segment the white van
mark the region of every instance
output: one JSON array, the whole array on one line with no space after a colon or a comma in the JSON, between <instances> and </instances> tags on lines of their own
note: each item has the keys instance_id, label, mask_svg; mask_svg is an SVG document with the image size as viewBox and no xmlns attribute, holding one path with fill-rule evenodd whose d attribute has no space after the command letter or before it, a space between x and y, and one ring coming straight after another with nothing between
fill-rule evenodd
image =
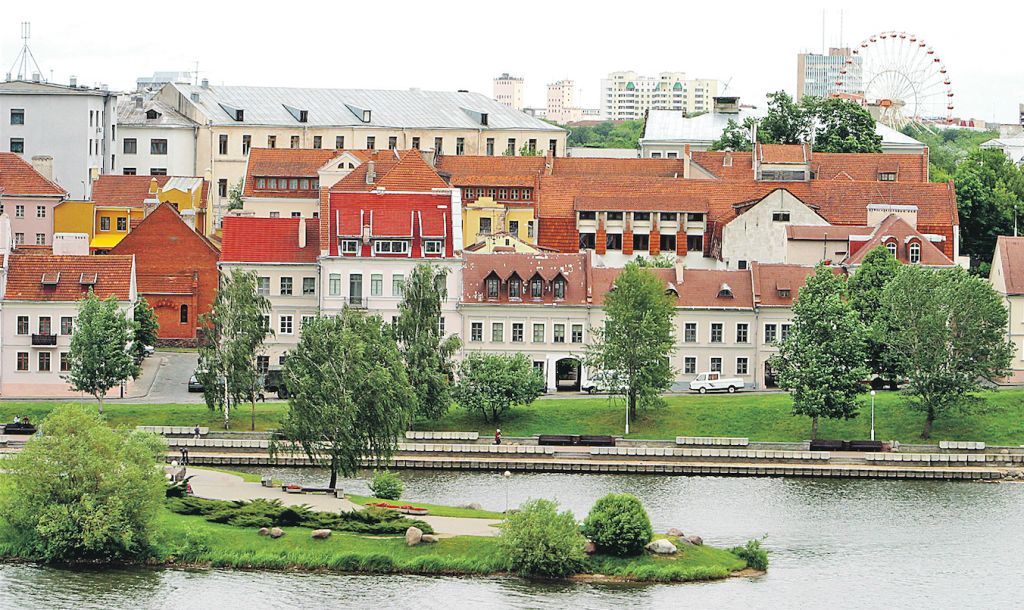
<instances>
[{"instance_id":1,"label":"white van","mask_svg":"<svg viewBox=\"0 0 1024 610\"><path fill-rule=\"evenodd\" d=\"M744 387L744 381L739 377L727 378L723 377L721 373L717 372L705 372L700 374L689 384L689 389L704 394L708 391L724 390L733 393Z\"/></svg>"}]
</instances>

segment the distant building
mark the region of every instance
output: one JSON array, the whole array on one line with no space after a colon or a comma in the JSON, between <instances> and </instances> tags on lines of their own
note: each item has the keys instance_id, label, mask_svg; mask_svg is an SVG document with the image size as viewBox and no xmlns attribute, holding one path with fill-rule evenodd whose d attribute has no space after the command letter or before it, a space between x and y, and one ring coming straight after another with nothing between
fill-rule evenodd
<instances>
[{"instance_id":1,"label":"distant building","mask_svg":"<svg viewBox=\"0 0 1024 610\"><path fill-rule=\"evenodd\" d=\"M1004 138L997 138L983 142L979 148L986 149L992 148L1001 150L1012 162L1024 166L1024 135L1018 135L1014 137Z\"/></svg>"},{"instance_id":2,"label":"distant building","mask_svg":"<svg viewBox=\"0 0 1024 610\"><path fill-rule=\"evenodd\" d=\"M565 124L581 120L583 110L576 105L574 94L574 81L566 79L548 85L547 102L547 120L560 124Z\"/></svg>"},{"instance_id":3,"label":"distant building","mask_svg":"<svg viewBox=\"0 0 1024 610\"><path fill-rule=\"evenodd\" d=\"M862 97L864 91L863 78L863 57L852 55L850 48L830 48L827 55L808 53L798 54L797 101L807 95L822 97L829 97L835 94L845 94Z\"/></svg>"},{"instance_id":4,"label":"distant building","mask_svg":"<svg viewBox=\"0 0 1024 610\"><path fill-rule=\"evenodd\" d=\"M117 102L117 130L113 140L112 160L113 164L111 173L127 175L197 175L195 135L198 125L163 102L145 99L141 93L122 98Z\"/></svg>"},{"instance_id":5,"label":"distant building","mask_svg":"<svg viewBox=\"0 0 1024 610\"><path fill-rule=\"evenodd\" d=\"M170 71L158 71L151 77L139 77L137 80L137 87L136 92L153 91L157 91L167 84L171 83L188 84L192 82L192 72Z\"/></svg>"},{"instance_id":6,"label":"distant building","mask_svg":"<svg viewBox=\"0 0 1024 610\"><path fill-rule=\"evenodd\" d=\"M35 157L31 165L15 153L0 152L0 214L6 213L10 219L13 241L16 246L25 245L51 246L54 232L55 209L67 196L66 191L46 177L47 166L52 160L47 157Z\"/></svg>"},{"instance_id":7,"label":"distant building","mask_svg":"<svg viewBox=\"0 0 1024 610\"><path fill-rule=\"evenodd\" d=\"M687 80L683 72L661 72L658 77L646 77L630 71L611 72L606 79L601 79L600 106L600 115L603 120L629 120L642 119L648 110L672 110L690 114L711 110L712 99L718 95L718 81L714 79L703 79Z\"/></svg>"},{"instance_id":8,"label":"distant building","mask_svg":"<svg viewBox=\"0 0 1024 610\"><path fill-rule=\"evenodd\" d=\"M1015 345L1016 352L1009 369L1009 374L1005 381L1011 383L1021 383L1024 379L1024 237L999 236L995 247L989 280L994 290L1002 296L1008 311L1007 330L1006 328L1007 339Z\"/></svg>"},{"instance_id":9,"label":"distant building","mask_svg":"<svg viewBox=\"0 0 1024 610\"><path fill-rule=\"evenodd\" d=\"M510 76L507 72L494 79L494 99L501 104L514 109L522 111L524 108L524 79L521 77L516 77Z\"/></svg>"}]
</instances>

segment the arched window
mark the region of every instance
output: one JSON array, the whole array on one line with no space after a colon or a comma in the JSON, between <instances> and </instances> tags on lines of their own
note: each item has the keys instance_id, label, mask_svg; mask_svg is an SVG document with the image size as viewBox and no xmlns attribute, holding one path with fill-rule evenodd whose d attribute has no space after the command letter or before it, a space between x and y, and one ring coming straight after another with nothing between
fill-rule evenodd
<instances>
[{"instance_id":1,"label":"arched window","mask_svg":"<svg viewBox=\"0 0 1024 610\"><path fill-rule=\"evenodd\" d=\"M896 258L897 246L895 241L889 241L886 245L886 247L889 251L890 255Z\"/></svg>"},{"instance_id":2,"label":"arched window","mask_svg":"<svg viewBox=\"0 0 1024 610\"><path fill-rule=\"evenodd\" d=\"M912 264L919 264L921 261L921 245L916 242L912 242L909 246L909 262Z\"/></svg>"},{"instance_id":3,"label":"arched window","mask_svg":"<svg viewBox=\"0 0 1024 610\"><path fill-rule=\"evenodd\" d=\"M185 324L189 323L189 318L188 305L181 305L180 312L180 323Z\"/></svg>"}]
</instances>

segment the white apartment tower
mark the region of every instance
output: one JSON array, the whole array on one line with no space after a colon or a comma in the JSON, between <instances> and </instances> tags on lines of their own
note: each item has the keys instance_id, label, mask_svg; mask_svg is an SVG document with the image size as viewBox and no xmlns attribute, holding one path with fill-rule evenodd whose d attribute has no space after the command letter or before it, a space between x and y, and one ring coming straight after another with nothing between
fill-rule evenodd
<instances>
[{"instance_id":1,"label":"white apartment tower","mask_svg":"<svg viewBox=\"0 0 1024 610\"><path fill-rule=\"evenodd\" d=\"M600 111L602 120L627 120L642 119L647 110L677 110L689 114L711 111L714 97L718 96L718 81L714 79L699 79L687 80L684 72L662 72L656 77L646 77L630 71L612 72L607 79L601 79Z\"/></svg>"},{"instance_id":2,"label":"white apartment tower","mask_svg":"<svg viewBox=\"0 0 1024 610\"><path fill-rule=\"evenodd\" d=\"M862 76L863 70L862 57L852 55L849 48L830 48L828 55L814 54L798 54L798 68L797 101L806 95L810 95L824 98L839 93L862 96L864 91Z\"/></svg>"},{"instance_id":3,"label":"white apartment tower","mask_svg":"<svg viewBox=\"0 0 1024 610\"><path fill-rule=\"evenodd\" d=\"M547 120L560 124L565 124L581 120L582 110L574 103L574 81L566 79L548 85L547 106Z\"/></svg>"},{"instance_id":4,"label":"white apartment tower","mask_svg":"<svg viewBox=\"0 0 1024 610\"><path fill-rule=\"evenodd\" d=\"M494 79L494 99L503 105L521 111L524 109L524 78L512 76L507 72Z\"/></svg>"}]
</instances>

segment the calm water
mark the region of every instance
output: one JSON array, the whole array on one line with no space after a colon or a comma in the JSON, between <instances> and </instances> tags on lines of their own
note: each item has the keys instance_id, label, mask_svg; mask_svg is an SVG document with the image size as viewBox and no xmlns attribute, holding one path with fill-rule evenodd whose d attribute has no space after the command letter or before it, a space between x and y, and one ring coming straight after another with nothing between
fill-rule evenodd
<instances>
[{"instance_id":1,"label":"calm water","mask_svg":"<svg viewBox=\"0 0 1024 610\"><path fill-rule=\"evenodd\" d=\"M634 494L644 502L657 532L673 527L702 536L709 545L732 546L768 533L767 547L772 550L770 572L766 577L687 585L539 585L518 579L348 576L211 571L143 570L66 570L27 565L0 565L0 608L225 608L238 606L242 600L251 608L387 607L394 608L635 608L688 606L702 608L927 608L1022 607L1019 588L1024 542L1024 484L998 484L794 479L517 474L507 481L494 473L398 472L406 485L406 498L442 504L481 503L485 509L503 510L507 491L511 507L531 497L556 498L581 519L596 499L610 492ZM309 469L261 470L285 481L325 483L324 474ZM345 480L346 492L365 493L366 480Z\"/></svg>"}]
</instances>

